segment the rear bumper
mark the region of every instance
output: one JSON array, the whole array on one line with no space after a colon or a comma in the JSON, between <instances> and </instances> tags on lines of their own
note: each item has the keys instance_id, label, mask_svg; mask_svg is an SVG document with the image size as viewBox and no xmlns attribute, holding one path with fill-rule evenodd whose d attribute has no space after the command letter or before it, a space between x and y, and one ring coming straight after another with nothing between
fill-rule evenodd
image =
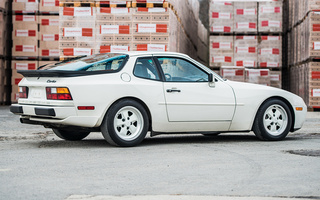
<instances>
[{"instance_id":1,"label":"rear bumper","mask_svg":"<svg viewBox=\"0 0 320 200\"><path fill-rule=\"evenodd\" d=\"M99 117L95 116L87 116L85 115L79 116L75 107L51 107L43 106L25 105L15 104L10 107L10 111L15 114L21 115L21 122L24 123L35 124L48 125L52 124L59 125L73 126L86 127L96 127Z\"/></svg>"}]
</instances>

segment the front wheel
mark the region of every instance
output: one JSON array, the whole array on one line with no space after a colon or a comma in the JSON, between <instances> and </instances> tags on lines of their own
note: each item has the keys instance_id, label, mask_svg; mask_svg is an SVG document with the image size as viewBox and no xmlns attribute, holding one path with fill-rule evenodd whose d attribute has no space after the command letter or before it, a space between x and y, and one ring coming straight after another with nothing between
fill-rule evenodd
<instances>
[{"instance_id":1,"label":"front wheel","mask_svg":"<svg viewBox=\"0 0 320 200\"><path fill-rule=\"evenodd\" d=\"M75 130L73 131L61 129L52 129L55 134L60 138L66 140L72 141L76 141L81 140L88 136L91 133L87 131L77 131Z\"/></svg>"},{"instance_id":2,"label":"front wheel","mask_svg":"<svg viewBox=\"0 0 320 200\"><path fill-rule=\"evenodd\" d=\"M149 124L149 120L148 115L145 109L142 105L135 101L131 100L121 100L112 106L107 113L101 126L101 131L106 141L112 145L116 146L129 147L137 145L142 142L146 135L148 130Z\"/></svg>"},{"instance_id":3,"label":"front wheel","mask_svg":"<svg viewBox=\"0 0 320 200\"><path fill-rule=\"evenodd\" d=\"M281 140L285 138L289 132L292 124L292 116L289 107L283 101L276 99L271 99L264 103L259 109L257 113L255 121L253 126L253 130L255 134L259 139L264 140L274 141Z\"/></svg>"}]
</instances>

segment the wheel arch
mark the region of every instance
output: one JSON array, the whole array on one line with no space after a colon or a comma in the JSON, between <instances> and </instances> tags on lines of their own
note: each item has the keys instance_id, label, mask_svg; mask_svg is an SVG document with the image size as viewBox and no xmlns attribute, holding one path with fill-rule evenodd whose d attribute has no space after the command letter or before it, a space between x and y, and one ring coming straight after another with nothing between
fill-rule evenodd
<instances>
[{"instance_id":1,"label":"wheel arch","mask_svg":"<svg viewBox=\"0 0 320 200\"><path fill-rule=\"evenodd\" d=\"M290 111L292 118L292 124L290 128L291 133L294 129L295 115L294 110L290 102L286 99L280 96L272 96L274 97L270 97L264 100L260 105L256 111L253 123L252 124L251 131L254 125L254 123L256 119L258 111L261 107L263 105L268 101L274 99L280 100L284 102L288 107Z\"/></svg>"},{"instance_id":2,"label":"wheel arch","mask_svg":"<svg viewBox=\"0 0 320 200\"><path fill-rule=\"evenodd\" d=\"M118 99L111 104L108 108L104 114L104 115L103 119L109 111L112 106L123 100L132 100L137 102L143 106L147 113L149 120L149 126L148 130L151 131L152 131L152 118L150 110L146 104L145 102L138 98L134 97L123 97L119 99Z\"/></svg>"}]
</instances>

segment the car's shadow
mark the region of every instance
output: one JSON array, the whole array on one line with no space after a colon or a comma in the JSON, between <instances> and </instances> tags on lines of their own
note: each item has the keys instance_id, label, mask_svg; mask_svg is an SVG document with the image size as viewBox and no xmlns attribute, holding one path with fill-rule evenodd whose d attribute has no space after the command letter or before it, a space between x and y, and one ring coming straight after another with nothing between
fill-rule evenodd
<instances>
[{"instance_id":1,"label":"car's shadow","mask_svg":"<svg viewBox=\"0 0 320 200\"><path fill-rule=\"evenodd\" d=\"M144 146L155 146L171 144L183 145L196 144L210 144L233 143L243 143L264 142L259 140L256 136L247 134L245 135L222 135L216 136L191 135L164 135L153 137L149 137L145 138L139 146L143 147ZM98 148L113 147L106 142L103 138L91 138L85 139L81 141L67 141L56 138L50 140L35 141L34 144L39 148ZM283 141L288 141L292 140L303 139L298 137L288 137Z\"/></svg>"}]
</instances>

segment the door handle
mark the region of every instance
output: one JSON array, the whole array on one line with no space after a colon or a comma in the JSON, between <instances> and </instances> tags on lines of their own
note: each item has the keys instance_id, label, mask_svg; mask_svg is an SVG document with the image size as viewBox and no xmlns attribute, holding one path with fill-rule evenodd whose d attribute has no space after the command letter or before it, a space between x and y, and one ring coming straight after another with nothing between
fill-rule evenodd
<instances>
[{"instance_id":1,"label":"door handle","mask_svg":"<svg viewBox=\"0 0 320 200\"><path fill-rule=\"evenodd\" d=\"M175 89L168 89L166 90L168 93L177 92L181 92L181 90Z\"/></svg>"}]
</instances>

